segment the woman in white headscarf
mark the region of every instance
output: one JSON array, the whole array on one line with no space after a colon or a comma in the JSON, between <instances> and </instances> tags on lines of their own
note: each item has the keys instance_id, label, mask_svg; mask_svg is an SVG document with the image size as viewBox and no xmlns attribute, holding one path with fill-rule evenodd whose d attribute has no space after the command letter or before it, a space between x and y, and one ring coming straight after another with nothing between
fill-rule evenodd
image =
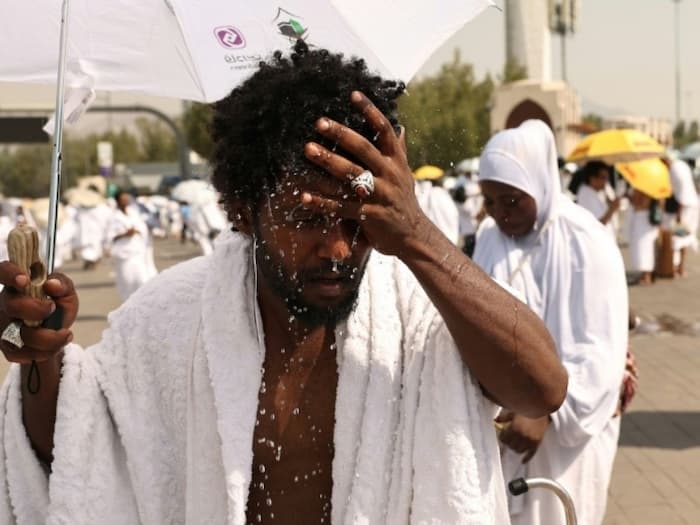
<instances>
[{"instance_id":1,"label":"woman in white headscarf","mask_svg":"<svg viewBox=\"0 0 700 525\"><path fill-rule=\"evenodd\" d=\"M609 482L619 434L619 417L615 417L623 375L627 345L628 302L624 266L618 247L603 225L589 212L573 203L561 193L554 137L544 122L531 120L518 127L497 133L486 145L480 160L480 181L489 217L482 223L477 238L474 261L495 278L508 283L520 293L525 302L542 317L555 340L560 357L569 374L567 397L562 407L548 418L532 419L514 413L501 413L497 419L503 450L502 460L506 481L521 476L552 478L562 484L572 495L580 524L599 525L603 520ZM545 490L535 490L510 501L513 525L564 523L563 507L554 494Z\"/></svg>"}]
</instances>

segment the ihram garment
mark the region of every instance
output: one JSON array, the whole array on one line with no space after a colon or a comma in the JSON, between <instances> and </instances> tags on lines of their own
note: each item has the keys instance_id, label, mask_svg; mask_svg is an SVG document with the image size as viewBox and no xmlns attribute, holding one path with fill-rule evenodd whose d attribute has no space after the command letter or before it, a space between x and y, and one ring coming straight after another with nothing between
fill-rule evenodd
<instances>
[{"instance_id":1,"label":"ihram garment","mask_svg":"<svg viewBox=\"0 0 700 525\"><path fill-rule=\"evenodd\" d=\"M499 133L487 145L481 157L480 180L492 180L513 186L533 197L537 204L537 217L534 231L524 238L511 238L503 234L491 217L483 222L478 234L474 259L488 274L508 283L523 295L527 303L544 321L555 341L559 355L569 375L567 397L559 410L551 415L551 423L537 452L529 463L523 467L521 456L508 449L503 454L503 465L506 481L522 475L553 478L565 487L574 499L580 525L599 525L603 519L608 486L619 433L619 418L614 418L625 364L628 308L625 275L621 255L611 236L590 213L573 203L561 193L554 142L551 132L541 121L527 121L518 128ZM510 500L511 518L514 525L544 525L564 523L563 507L554 494L545 490L537 490Z\"/></svg>"},{"instance_id":2,"label":"ihram garment","mask_svg":"<svg viewBox=\"0 0 700 525\"><path fill-rule=\"evenodd\" d=\"M115 285L123 302L139 288L155 275L156 271L154 266L148 256L148 250L150 233L147 226L136 209L128 206L124 212L116 208L112 214L107 230L107 237L111 245L110 253L115 274ZM117 235L122 235L133 227L138 232L132 236L122 237L116 240Z\"/></svg>"},{"instance_id":3,"label":"ihram garment","mask_svg":"<svg viewBox=\"0 0 700 525\"><path fill-rule=\"evenodd\" d=\"M145 285L110 318L110 326L99 344L84 351L75 346L68 348L64 364L56 426L53 471L48 481L32 453L22 425L18 367L13 365L1 395L0 523L23 525L52 524L244 524L253 457L253 436L264 355L253 277L250 242L240 234L223 233L214 253L173 267ZM492 419L495 413L462 361L437 311L413 278L397 260L373 254L360 287L358 307L336 332L339 374L334 437L332 524L390 524L425 523L497 525L508 524L504 487Z\"/></svg>"}]
</instances>

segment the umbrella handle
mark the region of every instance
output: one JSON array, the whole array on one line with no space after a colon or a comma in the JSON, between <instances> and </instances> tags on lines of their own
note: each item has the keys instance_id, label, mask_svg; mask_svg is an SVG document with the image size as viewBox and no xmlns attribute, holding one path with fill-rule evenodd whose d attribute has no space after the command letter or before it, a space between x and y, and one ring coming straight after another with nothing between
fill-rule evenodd
<instances>
[{"instance_id":1,"label":"umbrella handle","mask_svg":"<svg viewBox=\"0 0 700 525\"><path fill-rule=\"evenodd\" d=\"M30 283L23 293L36 298L46 298L47 296L43 290L43 285L48 278L47 268L39 254L39 237L36 229L22 223L9 232L7 241L8 255L9 260L23 269L29 275ZM56 330L61 329L63 322L63 310L58 306L53 313L41 323L36 321L22 320L26 326L39 326ZM35 394L40 390L40 377L36 361L32 360L27 382L28 393Z\"/></svg>"}]
</instances>

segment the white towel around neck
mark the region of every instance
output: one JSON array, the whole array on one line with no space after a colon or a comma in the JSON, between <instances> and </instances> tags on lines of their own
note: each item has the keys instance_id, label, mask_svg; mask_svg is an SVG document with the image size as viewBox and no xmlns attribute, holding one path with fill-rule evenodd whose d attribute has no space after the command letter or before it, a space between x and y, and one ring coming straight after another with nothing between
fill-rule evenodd
<instances>
[{"instance_id":1,"label":"white towel around neck","mask_svg":"<svg viewBox=\"0 0 700 525\"><path fill-rule=\"evenodd\" d=\"M65 359L55 438L55 459L49 487L34 459L21 424L18 371L15 366L3 388L0 461L4 474L0 488L0 522L21 525L45 523L159 524L168 523L243 525L252 465L252 440L264 354L255 331L255 292L250 260L250 242L241 234L225 234L212 255L171 268L140 289L118 312L112 314L102 342L86 351L74 346L69 348ZM493 409L464 365L439 315L407 270L395 259L372 254L360 291L358 307L337 331L339 378L336 406L335 453L333 468L332 523L340 525L414 523L500 525L508 523L502 474L492 425Z\"/></svg>"}]
</instances>

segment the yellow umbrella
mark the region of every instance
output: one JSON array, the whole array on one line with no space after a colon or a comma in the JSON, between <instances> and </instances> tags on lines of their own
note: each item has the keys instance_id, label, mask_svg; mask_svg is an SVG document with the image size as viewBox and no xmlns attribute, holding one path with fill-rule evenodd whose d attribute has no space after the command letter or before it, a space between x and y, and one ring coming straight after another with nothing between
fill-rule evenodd
<instances>
[{"instance_id":1,"label":"yellow umbrella","mask_svg":"<svg viewBox=\"0 0 700 525\"><path fill-rule=\"evenodd\" d=\"M441 178L444 174L444 170L436 166L430 165L425 165L420 167L414 171L414 178L417 180L435 180Z\"/></svg>"},{"instance_id":2,"label":"yellow umbrella","mask_svg":"<svg viewBox=\"0 0 700 525\"><path fill-rule=\"evenodd\" d=\"M669 197L672 193L669 171L666 165L658 158L654 158L634 162L620 163L615 166L617 170L629 183L632 187L645 194L655 199L661 199Z\"/></svg>"},{"instance_id":3,"label":"yellow umbrella","mask_svg":"<svg viewBox=\"0 0 700 525\"><path fill-rule=\"evenodd\" d=\"M633 161L662 156L665 150L664 146L648 135L635 129L612 129L594 133L589 135L576 146L566 160L570 162L581 162L598 160L611 164Z\"/></svg>"}]
</instances>

